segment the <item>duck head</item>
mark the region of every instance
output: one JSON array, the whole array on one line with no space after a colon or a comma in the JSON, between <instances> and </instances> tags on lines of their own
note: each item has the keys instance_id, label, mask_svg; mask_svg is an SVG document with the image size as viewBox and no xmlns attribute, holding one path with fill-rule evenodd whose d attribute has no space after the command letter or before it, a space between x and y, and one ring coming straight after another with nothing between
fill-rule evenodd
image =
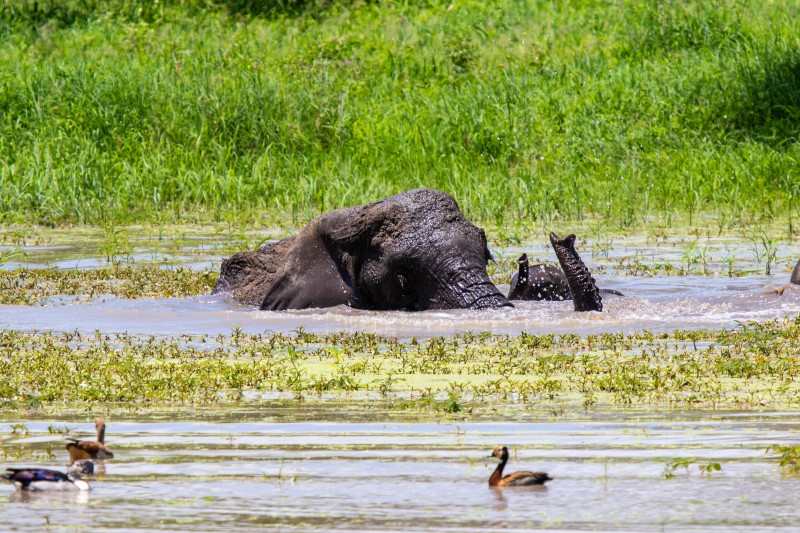
<instances>
[{"instance_id":1,"label":"duck head","mask_svg":"<svg viewBox=\"0 0 800 533\"><path fill-rule=\"evenodd\" d=\"M502 445L497 445L493 450L492 454L488 457L493 457L503 461L508 459L509 453L507 447Z\"/></svg>"}]
</instances>

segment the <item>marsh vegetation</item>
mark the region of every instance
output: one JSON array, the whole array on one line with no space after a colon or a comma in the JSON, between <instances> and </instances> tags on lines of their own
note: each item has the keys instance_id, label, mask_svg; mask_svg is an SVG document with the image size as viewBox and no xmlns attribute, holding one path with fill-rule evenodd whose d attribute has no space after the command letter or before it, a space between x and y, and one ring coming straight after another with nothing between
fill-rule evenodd
<instances>
[{"instance_id":1,"label":"marsh vegetation","mask_svg":"<svg viewBox=\"0 0 800 533\"><path fill-rule=\"evenodd\" d=\"M402 340L370 334L312 334L308 332L249 334L236 330L229 335L142 336L125 334L31 333L9 330L0 333L0 394L5 409L17 410L40 406L85 404L89 407L119 404L133 409L150 405L214 404L220 402L277 398L336 397L344 399L378 398L399 409L420 408L455 414L496 408L501 405L552 403L575 409L599 406L657 406L668 409L783 409L800 404L800 318L762 324L746 324L735 330L693 331L657 335L645 331L636 334L568 335L519 335L465 334L421 340Z\"/></svg>"},{"instance_id":2,"label":"marsh vegetation","mask_svg":"<svg viewBox=\"0 0 800 533\"><path fill-rule=\"evenodd\" d=\"M797 2L543 2L254 0L22 0L0 2L0 375L0 450L4 463L64 467L64 438L91 434L87 421L102 413L112 420L109 437L118 456L95 486L91 500L40 500L0 492L8 528L203 529L236 526L281 529L469 530L494 528L797 530L798 451L796 414L800 403L800 324L795 297L764 294L785 281L798 256L800 80ZM556 307L522 309L525 319L509 315L425 315L403 331L404 318L349 315L266 317L217 300L214 314L198 312L219 271L221 258L292 234L311 218L334 208L365 204L418 185L452 193L468 218L485 227L498 261L488 268L494 284L506 284L523 250L535 261L553 260L545 239L549 230L575 232L596 276L618 277L666 298L657 306L633 293L623 313L602 315L607 324L571 321ZM547 470L557 479L545 493L486 494L490 465L479 460L497 443L509 443L513 461ZM625 327L645 316L654 327ZM457 322L457 333L438 333Z\"/></svg>"},{"instance_id":3,"label":"marsh vegetation","mask_svg":"<svg viewBox=\"0 0 800 533\"><path fill-rule=\"evenodd\" d=\"M779 220L787 233L795 232L799 206L797 126L800 121L800 50L796 41L797 2L642 2L638 3L536 2L271 2L167 0L152 4L128 1L23 0L1 4L0 15L0 220L51 224L223 220L233 215L254 222L268 214L298 224L332 208L364 204L417 185L451 192L471 219L503 223L516 218L538 221L601 218L622 227L689 221L713 213L723 225Z\"/></svg>"}]
</instances>

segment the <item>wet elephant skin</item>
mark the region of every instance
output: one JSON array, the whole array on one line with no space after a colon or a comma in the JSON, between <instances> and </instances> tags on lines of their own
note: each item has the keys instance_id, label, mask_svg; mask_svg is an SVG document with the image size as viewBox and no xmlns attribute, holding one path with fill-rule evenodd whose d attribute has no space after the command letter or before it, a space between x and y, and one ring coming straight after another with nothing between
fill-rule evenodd
<instances>
[{"instance_id":1,"label":"wet elephant skin","mask_svg":"<svg viewBox=\"0 0 800 533\"><path fill-rule=\"evenodd\" d=\"M415 189L363 206L335 210L313 220L294 236L263 247L258 250L238 253L224 261L214 292L231 292L235 300L267 310L286 310L343 305L372 310L479 309L513 306L491 281L485 269L490 257L485 232L467 220L452 197L443 192L430 189ZM574 249L575 235L562 240L550 238L561 264L563 274L555 266L546 268L554 284L552 297L542 299L572 299L577 311L602 310L602 303L594 280ZM518 284L520 290L528 285Z\"/></svg>"},{"instance_id":2,"label":"wet elephant skin","mask_svg":"<svg viewBox=\"0 0 800 533\"><path fill-rule=\"evenodd\" d=\"M313 220L295 236L253 251L237 253L224 262L214 292L231 291L236 301L270 310L279 310L348 305L358 308L412 310L466 308L476 309L512 306L492 283L486 271L489 255L485 233L466 219L453 198L445 193L429 189L414 189L372 204L332 211Z\"/></svg>"}]
</instances>

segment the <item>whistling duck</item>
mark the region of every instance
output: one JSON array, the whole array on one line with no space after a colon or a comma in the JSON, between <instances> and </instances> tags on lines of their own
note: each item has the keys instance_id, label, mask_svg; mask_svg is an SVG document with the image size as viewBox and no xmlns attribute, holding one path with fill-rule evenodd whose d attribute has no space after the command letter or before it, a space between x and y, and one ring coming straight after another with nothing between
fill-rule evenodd
<instances>
[{"instance_id":1,"label":"whistling duck","mask_svg":"<svg viewBox=\"0 0 800 533\"><path fill-rule=\"evenodd\" d=\"M87 459L109 459L113 458L113 453L104 445L105 425L105 421L101 417L96 420L97 442L87 441L80 441L76 439L67 439L71 441L66 446L69 456L69 465L77 461Z\"/></svg>"},{"instance_id":2,"label":"whistling duck","mask_svg":"<svg viewBox=\"0 0 800 533\"><path fill-rule=\"evenodd\" d=\"M21 491L90 491L89 483L81 479L81 473L92 475L94 468L92 461L84 461L78 461L69 468L66 474L57 470L30 468L7 468L3 478L14 484L17 489Z\"/></svg>"},{"instance_id":3,"label":"whistling duck","mask_svg":"<svg viewBox=\"0 0 800 533\"><path fill-rule=\"evenodd\" d=\"M494 448L493 453L488 457L494 457L500 459L500 462L495 470L489 478L489 487L496 487L519 486L541 485L553 479L547 473L522 471L514 472L505 476L501 475L508 459L509 455L507 447L499 445Z\"/></svg>"}]
</instances>

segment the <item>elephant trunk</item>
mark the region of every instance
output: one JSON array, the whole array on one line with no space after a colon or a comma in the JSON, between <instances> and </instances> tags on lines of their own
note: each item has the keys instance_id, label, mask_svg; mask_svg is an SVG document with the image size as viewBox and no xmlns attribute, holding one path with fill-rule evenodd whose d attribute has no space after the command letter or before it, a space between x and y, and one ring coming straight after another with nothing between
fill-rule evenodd
<instances>
[{"instance_id":1,"label":"elephant trunk","mask_svg":"<svg viewBox=\"0 0 800 533\"><path fill-rule=\"evenodd\" d=\"M572 296L575 311L602 311L602 300L594 279L576 251L574 245L576 237L573 233L561 240L556 234L550 232L551 243L555 251L562 269L565 273Z\"/></svg>"},{"instance_id":2,"label":"elephant trunk","mask_svg":"<svg viewBox=\"0 0 800 533\"><path fill-rule=\"evenodd\" d=\"M490 283L490 284L493 289L492 291L486 291L485 294L474 297L467 307L470 309L480 310L481 309L490 309L504 307L514 307L503 294L498 291L494 285Z\"/></svg>"},{"instance_id":3,"label":"elephant trunk","mask_svg":"<svg viewBox=\"0 0 800 533\"><path fill-rule=\"evenodd\" d=\"M437 283L439 287L438 293L431 302L430 308L437 308L441 309L452 308L485 309L505 307L513 307L512 303L503 295L491 281L484 269L473 267L462 267L450 269L455 275L437 279Z\"/></svg>"}]
</instances>

